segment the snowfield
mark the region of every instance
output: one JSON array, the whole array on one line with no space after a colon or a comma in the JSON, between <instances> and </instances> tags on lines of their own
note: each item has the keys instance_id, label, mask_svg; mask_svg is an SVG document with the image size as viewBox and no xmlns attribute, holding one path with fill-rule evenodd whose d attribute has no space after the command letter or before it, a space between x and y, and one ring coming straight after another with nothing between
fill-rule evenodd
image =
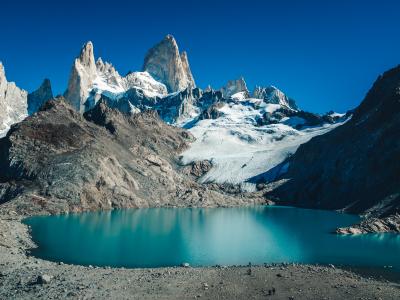
<instances>
[{"instance_id":1,"label":"snowfield","mask_svg":"<svg viewBox=\"0 0 400 300\"><path fill-rule=\"evenodd\" d=\"M284 118L281 123L262 126L256 126L256 119L266 111L271 112L279 108L280 104L268 104L258 99L248 99L235 103L227 103L220 110L224 115L216 119L199 120L189 131L195 136L196 140L182 155L182 164L188 164L195 161L210 160L213 165L212 169L203 176L199 181L205 183L209 182L222 183L241 184L244 189L252 191L255 187L255 183L250 182L253 177L262 175L266 178L272 178L278 174L272 169L283 162L287 157L295 152L299 146L315 136L323 134L342 124L341 123L297 130L291 126L304 122L300 117ZM256 109L250 103L260 102ZM284 172L287 166L283 166L278 172Z\"/></svg>"}]
</instances>

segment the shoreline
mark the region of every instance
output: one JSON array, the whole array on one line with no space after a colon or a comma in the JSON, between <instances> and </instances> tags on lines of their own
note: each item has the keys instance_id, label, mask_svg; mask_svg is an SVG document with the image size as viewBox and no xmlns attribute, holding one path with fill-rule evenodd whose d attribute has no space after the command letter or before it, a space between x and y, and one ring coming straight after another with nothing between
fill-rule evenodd
<instances>
[{"instance_id":1,"label":"shoreline","mask_svg":"<svg viewBox=\"0 0 400 300\"><path fill-rule=\"evenodd\" d=\"M48 261L31 256L29 252L35 245L30 235L28 226L22 223L25 216L5 213L8 209L4 209L0 216L0 299L56 299L60 298L75 299L129 299L133 298L148 299L191 299L195 298L206 299L241 299L245 298L264 299L269 296L273 299L367 299L398 299L400 295L400 273L393 270L385 269L298 264L274 264L251 266L203 267L120 268L79 266ZM48 275L52 280L44 285L37 282L40 275ZM268 295L275 288L275 295Z\"/></svg>"}]
</instances>

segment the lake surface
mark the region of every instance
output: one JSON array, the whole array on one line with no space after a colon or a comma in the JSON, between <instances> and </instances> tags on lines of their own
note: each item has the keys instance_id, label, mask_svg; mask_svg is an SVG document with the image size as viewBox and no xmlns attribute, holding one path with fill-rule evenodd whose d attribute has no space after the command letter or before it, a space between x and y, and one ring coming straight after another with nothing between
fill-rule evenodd
<instances>
[{"instance_id":1,"label":"lake surface","mask_svg":"<svg viewBox=\"0 0 400 300\"><path fill-rule=\"evenodd\" d=\"M253 207L227 208L170 208L130 209L56 216L43 216L27 218L24 222L31 226L33 239L39 247L32 250L32 255L48 260L85 265L124 267L149 267L176 266L186 262L193 266L236 265L286 262L332 264L364 266L391 266L400 271L400 235L390 234L377 234L354 236L342 236L331 233L335 228L352 224L360 219L356 216L325 211L273 206L255 206Z\"/></svg>"}]
</instances>

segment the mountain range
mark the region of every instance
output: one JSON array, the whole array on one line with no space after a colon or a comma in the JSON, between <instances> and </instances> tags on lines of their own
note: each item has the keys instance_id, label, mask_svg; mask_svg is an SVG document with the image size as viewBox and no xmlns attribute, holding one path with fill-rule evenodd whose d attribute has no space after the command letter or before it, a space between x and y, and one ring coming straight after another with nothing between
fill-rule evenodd
<instances>
[{"instance_id":1,"label":"mountain range","mask_svg":"<svg viewBox=\"0 0 400 300\"><path fill-rule=\"evenodd\" d=\"M63 96L54 99L50 81L46 78L36 91L29 93L7 81L4 69L0 64L0 135L6 136L0 142L0 203L14 199L19 209L64 212L119 207L234 205L275 201L287 205L348 211L380 219L349 229L342 229L340 233L354 233L374 231L400 231L398 212L400 191L397 187L400 171L397 158L399 154L399 92L400 84L397 67L380 77L359 107L344 114L332 112L321 115L301 110L296 102L274 86L257 86L250 92L244 79L229 80L225 86L218 89L197 87L191 71L187 53L180 51L174 36L169 35L149 50L144 59L142 70L121 76L111 63L95 57L93 42L86 42L73 62L66 90Z\"/></svg>"}]
</instances>

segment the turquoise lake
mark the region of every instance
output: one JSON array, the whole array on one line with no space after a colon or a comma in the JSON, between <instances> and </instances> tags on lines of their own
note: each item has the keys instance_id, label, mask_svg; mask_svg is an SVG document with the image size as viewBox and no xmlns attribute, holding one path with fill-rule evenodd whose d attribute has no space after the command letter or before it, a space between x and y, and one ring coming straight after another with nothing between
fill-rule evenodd
<instances>
[{"instance_id":1,"label":"turquoise lake","mask_svg":"<svg viewBox=\"0 0 400 300\"><path fill-rule=\"evenodd\" d=\"M274 206L254 206L234 208L167 208L131 209L52 216L41 216L28 218L23 222L31 227L32 236L38 247L32 250L31 254L40 258L74 264L119 267L151 267L176 266L186 262L193 266L236 265L287 262L347 265L376 267L389 266L400 271L400 235L392 234L374 234L355 236L342 236L331 233L335 228L352 224L360 219L357 216L326 211Z\"/></svg>"}]
</instances>

